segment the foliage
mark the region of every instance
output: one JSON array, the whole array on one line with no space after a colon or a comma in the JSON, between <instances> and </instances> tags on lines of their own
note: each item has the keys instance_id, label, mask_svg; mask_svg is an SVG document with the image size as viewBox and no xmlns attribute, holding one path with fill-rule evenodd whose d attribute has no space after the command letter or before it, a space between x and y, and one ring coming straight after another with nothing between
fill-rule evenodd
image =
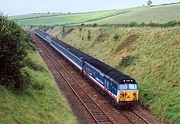
<instances>
[{"instance_id":1,"label":"foliage","mask_svg":"<svg viewBox=\"0 0 180 124\"><path fill-rule=\"evenodd\" d=\"M150 0L147 1L147 6L150 6L152 3L152 1Z\"/></svg>"},{"instance_id":2,"label":"foliage","mask_svg":"<svg viewBox=\"0 0 180 124\"><path fill-rule=\"evenodd\" d=\"M3 17L1 14L0 19L0 84L14 88L21 89L23 88L25 82L22 80L24 80L22 76L21 70L25 65L26 57L28 49L29 50L33 50L36 48L30 43L30 39L27 36L25 32L13 21L8 20L7 17Z\"/></svg>"}]
</instances>

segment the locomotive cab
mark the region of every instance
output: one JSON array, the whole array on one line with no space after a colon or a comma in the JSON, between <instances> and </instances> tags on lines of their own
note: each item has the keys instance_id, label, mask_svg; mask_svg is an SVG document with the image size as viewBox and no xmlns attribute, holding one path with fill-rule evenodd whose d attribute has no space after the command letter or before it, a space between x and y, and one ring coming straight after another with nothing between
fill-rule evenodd
<instances>
[{"instance_id":1,"label":"locomotive cab","mask_svg":"<svg viewBox=\"0 0 180 124\"><path fill-rule=\"evenodd\" d=\"M138 101L138 85L135 83L131 83L134 81L129 81L131 82L119 84L118 86L117 103L127 102L129 103L133 103ZM128 81L123 81L126 82Z\"/></svg>"}]
</instances>

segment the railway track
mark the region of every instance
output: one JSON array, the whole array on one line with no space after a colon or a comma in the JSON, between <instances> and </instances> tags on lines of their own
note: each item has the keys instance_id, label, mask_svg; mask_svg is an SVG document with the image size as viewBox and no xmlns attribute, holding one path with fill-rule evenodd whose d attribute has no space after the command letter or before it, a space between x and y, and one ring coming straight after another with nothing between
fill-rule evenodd
<instances>
[{"instance_id":1,"label":"railway track","mask_svg":"<svg viewBox=\"0 0 180 124\"><path fill-rule=\"evenodd\" d=\"M137 112L134 110L131 111L138 116L140 118L147 124L152 124L142 116Z\"/></svg>"},{"instance_id":2,"label":"railway track","mask_svg":"<svg viewBox=\"0 0 180 124\"><path fill-rule=\"evenodd\" d=\"M127 110L121 111L126 118L128 118L128 121L129 119L131 123L134 124L152 124L137 112L136 111L132 109L133 110Z\"/></svg>"},{"instance_id":3,"label":"railway track","mask_svg":"<svg viewBox=\"0 0 180 124\"><path fill-rule=\"evenodd\" d=\"M109 123L116 123L118 122L114 122L95 101L91 98L91 94L86 91L70 73L67 69L69 67L66 67L60 62L65 60L61 60L57 59L57 56L53 54L51 50L49 50L41 40L35 36L34 36L37 42L36 43L42 50L45 55L53 65L54 67L62 77L65 82L66 82L73 92L76 97L78 98L81 103L86 109L91 116L95 121L95 122L99 124L104 123L108 124ZM132 111L120 111L129 123L136 124L152 124L149 122L134 110L130 110ZM131 116L133 117L130 117Z\"/></svg>"},{"instance_id":4,"label":"railway track","mask_svg":"<svg viewBox=\"0 0 180 124\"><path fill-rule=\"evenodd\" d=\"M96 103L89 95L79 84L69 73L63 66L56 58L51 51L46 48L42 42L37 39L35 39L39 42L36 42L39 47L43 50L46 56L51 62L58 71L61 76L62 76L64 80L69 86L72 90L76 96L80 101L86 109L88 112L97 123L100 124L106 123L107 124L114 124L113 120L111 120L101 108ZM51 55L53 57L48 57ZM61 68L61 69L59 68L60 66Z\"/></svg>"}]
</instances>

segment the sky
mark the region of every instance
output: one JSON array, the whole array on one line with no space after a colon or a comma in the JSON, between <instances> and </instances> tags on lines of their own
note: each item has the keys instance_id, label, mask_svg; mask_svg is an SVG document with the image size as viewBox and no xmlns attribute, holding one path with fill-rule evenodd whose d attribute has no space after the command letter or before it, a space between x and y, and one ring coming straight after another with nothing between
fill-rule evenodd
<instances>
[{"instance_id":1,"label":"sky","mask_svg":"<svg viewBox=\"0 0 180 124\"><path fill-rule=\"evenodd\" d=\"M72 13L78 12L82 12L93 11L104 10L115 9L128 8L132 7L141 6L144 4L146 4L147 0L0 0L0 12L4 14L5 15L10 15L8 16L15 15L23 14L36 13L56 12L64 12L62 13L70 12L74 12ZM169 3L176 2L180 2L180 0L151 0L154 5L157 4Z\"/></svg>"}]
</instances>

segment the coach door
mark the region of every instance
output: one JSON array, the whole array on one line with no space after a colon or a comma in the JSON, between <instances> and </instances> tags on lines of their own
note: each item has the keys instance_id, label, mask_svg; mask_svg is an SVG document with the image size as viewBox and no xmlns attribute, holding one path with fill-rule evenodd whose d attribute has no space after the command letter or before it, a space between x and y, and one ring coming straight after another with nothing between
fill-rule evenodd
<instances>
[{"instance_id":1,"label":"coach door","mask_svg":"<svg viewBox=\"0 0 180 124\"><path fill-rule=\"evenodd\" d=\"M106 89L110 90L109 89L110 84L109 80L105 79L105 85Z\"/></svg>"}]
</instances>

